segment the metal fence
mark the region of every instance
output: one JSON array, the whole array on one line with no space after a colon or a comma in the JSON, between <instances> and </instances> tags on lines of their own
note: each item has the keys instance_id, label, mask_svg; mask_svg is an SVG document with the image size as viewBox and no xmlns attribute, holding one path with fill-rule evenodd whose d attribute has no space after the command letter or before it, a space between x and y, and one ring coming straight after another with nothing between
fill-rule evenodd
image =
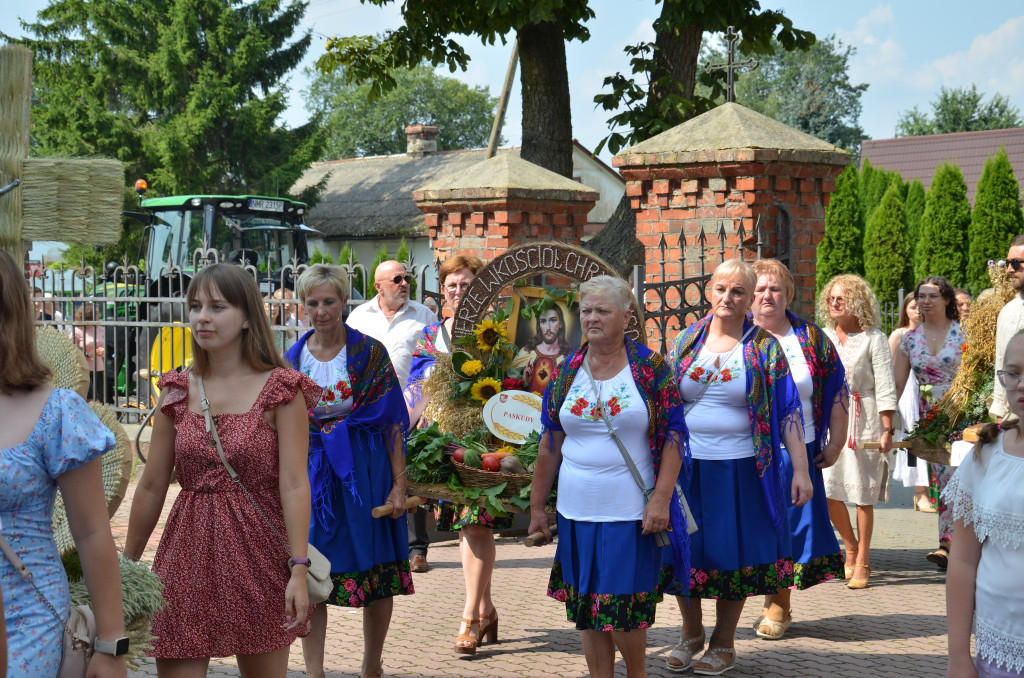
<instances>
[{"instance_id":1,"label":"metal fence","mask_svg":"<svg viewBox=\"0 0 1024 678\"><path fill-rule=\"evenodd\" d=\"M727 226L725 221L719 221L716 229L706 230L702 223L693 234L680 233L677 246L679 254L678 260L669 262L667 254L671 248L663 235L658 246L661 256L658 282L646 282L646 266L634 266L632 277L634 292L644 309L649 345L667 355L670 342L678 332L705 315L711 309L705 290L715 268L729 258L750 261L772 256L788 266L791 258L791 237L788 214L780 209L778 218L758 218L752 231L745 229L742 218L735 226ZM671 280L667 266L675 263L684 276Z\"/></svg>"},{"instance_id":2,"label":"metal fence","mask_svg":"<svg viewBox=\"0 0 1024 678\"><path fill-rule=\"evenodd\" d=\"M193 273L180 268L164 269L152 280L136 266L116 262L101 268L63 265L26 272L39 325L52 328L72 338L86 356L90 369L90 398L110 405L125 424L141 421L155 405L159 393L157 383L164 372L182 369L191 360L192 350L184 292ZM275 343L283 354L307 329L303 311L291 291L305 265L288 265L270 279L252 266L245 267L259 284L264 295L264 310L271 322ZM414 279L412 298L431 307L440 317L444 296L426 288L435 278L435 264L408 264ZM373 296L372 272L360 264L340 266L349 276L351 290L348 311ZM199 249L194 252L192 272L218 261L218 251Z\"/></svg>"}]
</instances>

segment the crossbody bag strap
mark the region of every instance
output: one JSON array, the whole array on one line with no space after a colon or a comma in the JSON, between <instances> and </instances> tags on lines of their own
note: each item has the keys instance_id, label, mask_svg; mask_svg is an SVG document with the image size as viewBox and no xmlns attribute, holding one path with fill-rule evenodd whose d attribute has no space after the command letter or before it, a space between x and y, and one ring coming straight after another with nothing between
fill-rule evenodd
<instances>
[{"instance_id":1,"label":"crossbody bag strap","mask_svg":"<svg viewBox=\"0 0 1024 678\"><path fill-rule=\"evenodd\" d=\"M238 473L229 463L224 452L210 408L210 403L206 397L203 380L201 376L196 375L200 399L200 404L206 424L206 430L211 435L221 461L232 479L242 490L245 495L274 533L290 557L290 548L285 540L241 481Z\"/></svg>"},{"instance_id":2,"label":"crossbody bag strap","mask_svg":"<svg viewBox=\"0 0 1024 678\"><path fill-rule=\"evenodd\" d=\"M72 635L70 630L55 608L43 593L34 580L32 573L16 553L6 539L0 533L0 551L2 551L24 581L32 586L40 599L45 605L53 616L69 635Z\"/></svg>"},{"instance_id":3,"label":"crossbody bag strap","mask_svg":"<svg viewBox=\"0 0 1024 678\"><path fill-rule=\"evenodd\" d=\"M645 484L640 473L613 426L597 387L597 383L592 374L589 364L589 354L584 358L583 365L584 371L590 379L593 387L598 409L610 435L616 444L636 484L645 497L645 501L649 500L655 488L648 489Z\"/></svg>"},{"instance_id":4,"label":"crossbody bag strap","mask_svg":"<svg viewBox=\"0 0 1024 678\"><path fill-rule=\"evenodd\" d=\"M690 412L705 394L710 386L717 378L737 350L744 344L747 339L756 328L756 325L752 325L728 354L715 371L704 384L701 390L697 396L684 410L684 416L690 413Z\"/></svg>"}]
</instances>

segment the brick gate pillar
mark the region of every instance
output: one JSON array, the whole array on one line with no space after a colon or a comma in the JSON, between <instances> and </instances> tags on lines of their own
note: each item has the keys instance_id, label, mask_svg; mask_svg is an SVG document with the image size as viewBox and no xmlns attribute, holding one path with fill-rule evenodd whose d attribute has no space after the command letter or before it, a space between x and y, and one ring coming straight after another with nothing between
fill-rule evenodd
<instances>
[{"instance_id":1,"label":"brick gate pillar","mask_svg":"<svg viewBox=\"0 0 1024 678\"><path fill-rule=\"evenodd\" d=\"M651 283L710 275L721 260L741 256L750 262L760 251L763 258L776 257L786 260L798 285L792 309L807 318L813 317L816 267L816 247L824 233L824 213L837 176L851 160L848 152L732 102L727 103L624 151L612 158L627 182L626 193L636 214L636 234L646 250L645 281ZM677 289L666 300L669 306L695 307L679 324L661 328L670 335L704 313L703 284L688 286L682 300ZM649 326L651 345L656 346L662 340L662 329ZM653 300L649 294L645 301L650 312Z\"/></svg>"},{"instance_id":2,"label":"brick gate pillar","mask_svg":"<svg viewBox=\"0 0 1024 678\"><path fill-rule=\"evenodd\" d=\"M580 183L549 171L511 154L502 154L463 170L440 178L427 187L413 192L413 199L424 213L435 257L441 261L458 254L477 256L487 262L511 247L533 241L552 241L580 245L588 215L599 198L598 192Z\"/></svg>"}]
</instances>

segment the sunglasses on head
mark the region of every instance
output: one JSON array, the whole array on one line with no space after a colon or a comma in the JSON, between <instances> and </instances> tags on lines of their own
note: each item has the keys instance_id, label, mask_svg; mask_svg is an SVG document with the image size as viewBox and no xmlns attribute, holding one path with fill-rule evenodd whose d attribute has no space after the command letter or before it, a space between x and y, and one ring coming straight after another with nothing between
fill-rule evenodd
<instances>
[{"instance_id":1,"label":"sunglasses on head","mask_svg":"<svg viewBox=\"0 0 1024 678\"><path fill-rule=\"evenodd\" d=\"M407 275L396 275L392 280L393 283L397 285L402 283L403 281L406 283L411 285L413 279L411 275L405 274Z\"/></svg>"},{"instance_id":2,"label":"sunglasses on head","mask_svg":"<svg viewBox=\"0 0 1024 678\"><path fill-rule=\"evenodd\" d=\"M1008 269L1021 270L1024 265L1024 260L1015 258L1013 259L1009 259L1005 262Z\"/></svg>"}]
</instances>

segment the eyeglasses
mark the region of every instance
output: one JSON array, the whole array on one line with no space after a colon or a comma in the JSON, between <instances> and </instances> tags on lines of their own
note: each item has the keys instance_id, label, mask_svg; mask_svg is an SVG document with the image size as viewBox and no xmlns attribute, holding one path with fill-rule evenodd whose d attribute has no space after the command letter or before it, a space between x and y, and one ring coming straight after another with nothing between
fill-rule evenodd
<instances>
[{"instance_id":1,"label":"eyeglasses","mask_svg":"<svg viewBox=\"0 0 1024 678\"><path fill-rule=\"evenodd\" d=\"M1012 371L998 370L996 374L1001 385L1008 390L1013 390L1018 388L1021 379L1021 375Z\"/></svg>"},{"instance_id":2,"label":"eyeglasses","mask_svg":"<svg viewBox=\"0 0 1024 678\"><path fill-rule=\"evenodd\" d=\"M450 283L445 285L444 289L449 292L454 293L459 292L457 291L468 289L470 282L462 282L460 283Z\"/></svg>"},{"instance_id":3,"label":"eyeglasses","mask_svg":"<svg viewBox=\"0 0 1024 678\"><path fill-rule=\"evenodd\" d=\"M407 284L411 285L413 281L413 277L407 274L405 275L397 275L390 281L397 285L401 284L403 281Z\"/></svg>"},{"instance_id":4,"label":"eyeglasses","mask_svg":"<svg viewBox=\"0 0 1024 678\"><path fill-rule=\"evenodd\" d=\"M1024 265L1024 260L1015 258L1013 259L1009 259L1005 262L1008 269L1021 270Z\"/></svg>"}]
</instances>

